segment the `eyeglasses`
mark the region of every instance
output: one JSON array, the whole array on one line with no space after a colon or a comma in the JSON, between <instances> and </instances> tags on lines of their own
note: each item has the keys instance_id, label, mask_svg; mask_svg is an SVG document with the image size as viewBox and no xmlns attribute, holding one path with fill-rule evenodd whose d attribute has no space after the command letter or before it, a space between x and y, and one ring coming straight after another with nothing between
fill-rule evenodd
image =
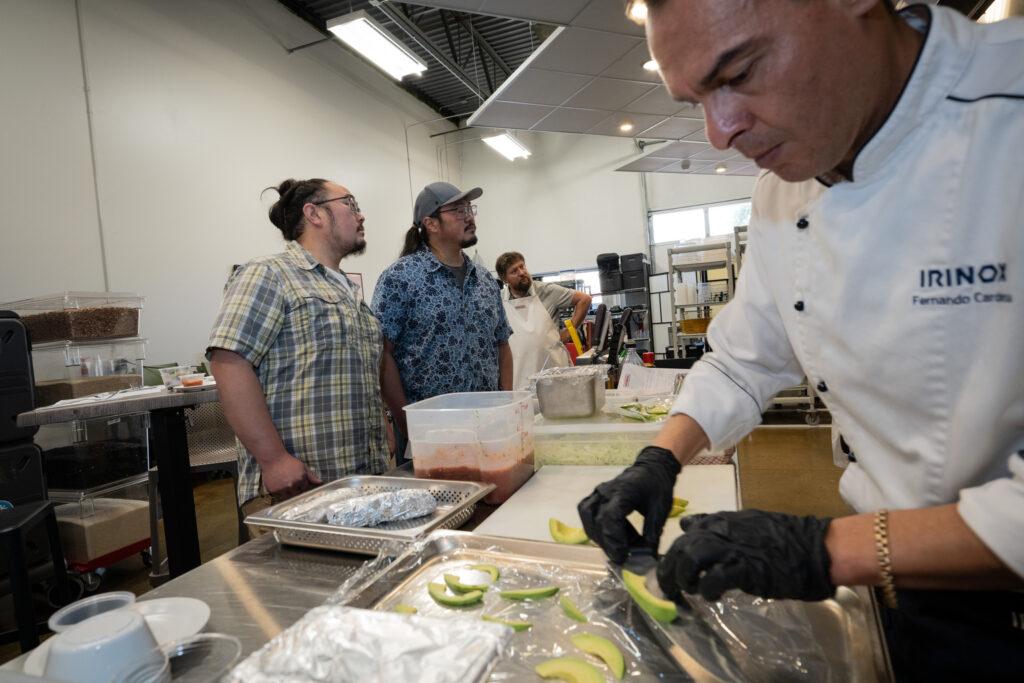
<instances>
[{"instance_id":1,"label":"eyeglasses","mask_svg":"<svg viewBox=\"0 0 1024 683\"><path fill-rule=\"evenodd\" d=\"M471 216L476 216L478 211L477 205L473 204L467 204L448 209L441 209L437 211L438 214L448 212L454 213L464 219L468 218Z\"/></svg>"},{"instance_id":2,"label":"eyeglasses","mask_svg":"<svg viewBox=\"0 0 1024 683\"><path fill-rule=\"evenodd\" d=\"M317 206L334 201L341 201L347 205L353 213L362 214L359 206L353 195L349 194L344 196L327 199L314 202L309 202Z\"/></svg>"}]
</instances>

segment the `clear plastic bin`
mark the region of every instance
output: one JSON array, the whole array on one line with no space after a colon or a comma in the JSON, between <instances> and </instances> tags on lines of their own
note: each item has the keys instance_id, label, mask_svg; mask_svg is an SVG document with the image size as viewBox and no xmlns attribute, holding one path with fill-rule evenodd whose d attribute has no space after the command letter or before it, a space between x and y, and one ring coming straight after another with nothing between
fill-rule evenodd
<instances>
[{"instance_id":1,"label":"clear plastic bin","mask_svg":"<svg viewBox=\"0 0 1024 683\"><path fill-rule=\"evenodd\" d=\"M142 386L146 339L137 338L114 341L84 343L70 342L56 342L34 345L32 350L37 406L46 406L61 400L105 392Z\"/></svg>"},{"instance_id":2,"label":"clear plastic bin","mask_svg":"<svg viewBox=\"0 0 1024 683\"><path fill-rule=\"evenodd\" d=\"M140 312L145 298L130 293L66 291L64 292L0 304L0 309L14 310L21 317L30 334L33 344L62 340L88 340L114 338L137 337L140 333Z\"/></svg>"},{"instance_id":3,"label":"clear plastic bin","mask_svg":"<svg viewBox=\"0 0 1024 683\"><path fill-rule=\"evenodd\" d=\"M35 442L42 451L43 465L51 497L56 490L83 492L94 491L131 478L147 474L149 466L148 432L150 414L144 412L124 415L66 422L41 426L35 437Z\"/></svg>"},{"instance_id":4,"label":"clear plastic bin","mask_svg":"<svg viewBox=\"0 0 1024 683\"><path fill-rule=\"evenodd\" d=\"M147 474L92 492L50 492L50 499L60 503L55 509L63 552L70 565L109 565L131 554L138 546L149 543L150 535Z\"/></svg>"},{"instance_id":5,"label":"clear plastic bin","mask_svg":"<svg viewBox=\"0 0 1024 683\"><path fill-rule=\"evenodd\" d=\"M475 481L494 483L497 487L484 501L493 504L504 502L533 474L534 448L533 435L534 415L531 393L521 392L473 392L448 394L424 400L405 407L415 473L418 477Z\"/></svg>"}]
</instances>

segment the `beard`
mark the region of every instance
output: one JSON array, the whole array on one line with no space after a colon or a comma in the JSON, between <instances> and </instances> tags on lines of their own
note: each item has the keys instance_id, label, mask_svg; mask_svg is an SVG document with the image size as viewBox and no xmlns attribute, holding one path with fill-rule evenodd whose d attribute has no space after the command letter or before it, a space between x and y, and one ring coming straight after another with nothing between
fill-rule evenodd
<instances>
[{"instance_id":1,"label":"beard","mask_svg":"<svg viewBox=\"0 0 1024 683\"><path fill-rule=\"evenodd\" d=\"M366 251L367 244L365 239L361 237L357 237L357 238L351 249L345 252L344 256L357 256L362 254Z\"/></svg>"},{"instance_id":2,"label":"beard","mask_svg":"<svg viewBox=\"0 0 1024 683\"><path fill-rule=\"evenodd\" d=\"M464 248L471 247L477 244L478 240L475 234L474 234L464 238L463 239L460 244L460 248Z\"/></svg>"},{"instance_id":3,"label":"beard","mask_svg":"<svg viewBox=\"0 0 1024 683\"><path fill-rule=\"evenodd\" d=\"M510 285L511 290L518 296L523 296L527 295L530 289L530 281L528 280L524 283L520 279L520 281Z\"/></svg>"}]
</instances>

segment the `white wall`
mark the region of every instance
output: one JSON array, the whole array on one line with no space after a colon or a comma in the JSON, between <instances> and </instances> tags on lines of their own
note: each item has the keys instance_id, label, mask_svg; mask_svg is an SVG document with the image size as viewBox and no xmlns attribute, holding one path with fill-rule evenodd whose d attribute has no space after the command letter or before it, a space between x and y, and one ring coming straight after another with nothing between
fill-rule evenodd
<instances>
[{"instance_id":1,"label":"white wall","mask_svg":"<svg viewBox=\"0 0 1024 683\"><path fill-rule=\"evenodd\" d=\"M345 270L362 273L369 294L381 270L396 257L411 219L412 194L422 185L445 175L459 183L457 149L451 163L436 156L439 143L427 136L451 127L444 123L408 127L410 163L406 163L406 125L438 116L338 45L329 43L289 55L282 46L301 44L321 37L272 0L82 0L83 49L92 107L96 172L110 290L138 292L148 297L143 316L150 362L195 360L204 347L230 265L282 249L280 234L265 217L274 192L261 199L260 190L287 177L325 177L349 186L366 212L367 254L342 263ZM17 123L13 154L0 160L3 177L21 176L20 184L1 183L0 206L17 206L30 197L34 205L4 219L5 237L17 226L31 226L37 233L16 243L15 269L0 272L0 289L8 299L66 289L102 289L101 264L85 114L74 5L70 0L2 1L1 48L13 58L0 60L3 91L13 86L29 102L34 89L45 95L43 115L21 111L4 97L1 124ZM67 196L63 212L53 209L49 196Z\"/></svg>"},{"instance_id":2,"label":"white wall","mask_svg":"<svg viewBox=\"0 0 1024 683\"><path fill-rule=\"evenodd\" d=\"M75 16L71 0L39 2L0 0L0 231L3 247L0 251L0 300L4 301L66 289L104 289L97 217Z\"/></svg>"},{"instance_id":3,"label":"white wall","mask_svg":"<svg viewBox=\"0 0 1024 683\"><path fill-rule=\"evenodd\" d=\"M659 173L646 173L648 206L651 211L665 210L726 201L751 197L756 178L747 176L724 176Z\"/></svg>"},{"instance_id":4,"label":"white wall","mask_svg":"<svg viewBox=\"0 0 1024 683\"><path fill-rule=\"evenodd\" d=\"M509 162L480 142L463 142L463 176L466 184L483 186L485 193L479 201L479 252L491 269L497 256L508 249L523 252L533 273L596 266L596 255L603 252L632 253L647 251L646 218L640 174L613 170L637 155L632 140L608 137L550 133L517 133L517 137L533 152L529 159ZM751 197L755 178L672 174L646 174L648 210L661 210Z\"/></svg>"},{"instance_id":5,"label":"white wall","mask_svg":"<svg viewBox=\"0 0 1024 683\"><path fill-rule=\"evenodd\" d=\"M595 268L597 254L606 252L633 253L645 251L644 218L639 176L631 173L618 173L613 170L635 155L631 141L617 138L550 133L523 133L516 136L533 152L529 158L509 162L481 142L463 143L463 177L466 185L482 186L484 194L478 201L478 249L488 267L493 270L495 260L503 251L514 250L523 253L530 271L541 272L580 267Z\"/></svg>"}]
</instances>

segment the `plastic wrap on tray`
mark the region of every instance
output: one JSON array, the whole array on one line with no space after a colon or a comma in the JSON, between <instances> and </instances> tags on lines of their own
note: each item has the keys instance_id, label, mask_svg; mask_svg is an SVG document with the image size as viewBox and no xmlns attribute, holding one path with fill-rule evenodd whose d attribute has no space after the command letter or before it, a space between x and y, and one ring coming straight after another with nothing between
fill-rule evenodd
<instances>
[{"instance_id":1,"label":"plastic wrap on tray","mask_svg":"<svg viewBox=\"0 0 1024 683\"><path fill-rule=\"evenodd\" d=\"M607 377L610 367L606 364L598 364L596 365L585 365L569 367L549 368L530 376L531 387L535 388L538 383L553 381L584 387L596 377L602 380Z\"/></svg>"},{"instance_id":2,"label":"plastic wrap on tray","mask_svg":"<svg viewBox=\"0 0 1024 683\"><path fill-rule=\"evenodd\" d=\"M505 627L472 619L447 620L357 609L334 605L325 605L313 609L294 624L244 660L224 680L228 683L315 683L418 681L428 683L463 683L484 680L512 636Z\"/></svg>"},{"instance_id":3,"label":"plastic wrap on tray","mask_svg":"<svg viewBox=\"0 0 1024 683\"><path fill-rule=\"evenodd\" d=\"M456 550L438 555L430 551L430 538L406 546L392 545L352 576L327 600L328 604L364 604L365 595L373 596L373 609L391 612L399 603L417 608L417 616L460 621L470 617L483 626L482 616L530 622L532 627L514 635L488 680L495 683L536 678L533 667L547 659L565 656L585 658L606 673L598 661L580 652L571 641L574 634L589 633L611 640L625 657L625 677L630 680L688 681L693 680L750 682L798 681L836 683L851 680L851 670L843 663L829 660L805 611L806 606L799 602L765 600L734 591L711 603L697 596L687 596L677 620L667 627L689 656L693 667L685 674L649 631L651 623L627 594L619 579L609 573L503 555L500 546L466 554ZM476 553L500 569L500 576L476 606L455 608L438 605L429 595L426 584L442 582L444 573L455 574L464 583L489 582L489 577L469 566L481 562ZM532 601L503 600L498 594L501 590L539 586L553 583L561 589L555 597ZM587 619L583 624L565 615L559 597L566 596Z\"/></svg>"},{"instance_id":4,"label":"plastic wrap on tray","mask_svg":"<svg viewBox=\"0 0 1024 683\"><path fill-rule=\"evenodd\" d=\"M406 489L397 491L373 494L329 504L326 508L326 523L337 526L362 527L376 526L383 523L413 519L431 514L437 509L437 501L429 491L414 489Z\"/></svg>"}]
</instances>

